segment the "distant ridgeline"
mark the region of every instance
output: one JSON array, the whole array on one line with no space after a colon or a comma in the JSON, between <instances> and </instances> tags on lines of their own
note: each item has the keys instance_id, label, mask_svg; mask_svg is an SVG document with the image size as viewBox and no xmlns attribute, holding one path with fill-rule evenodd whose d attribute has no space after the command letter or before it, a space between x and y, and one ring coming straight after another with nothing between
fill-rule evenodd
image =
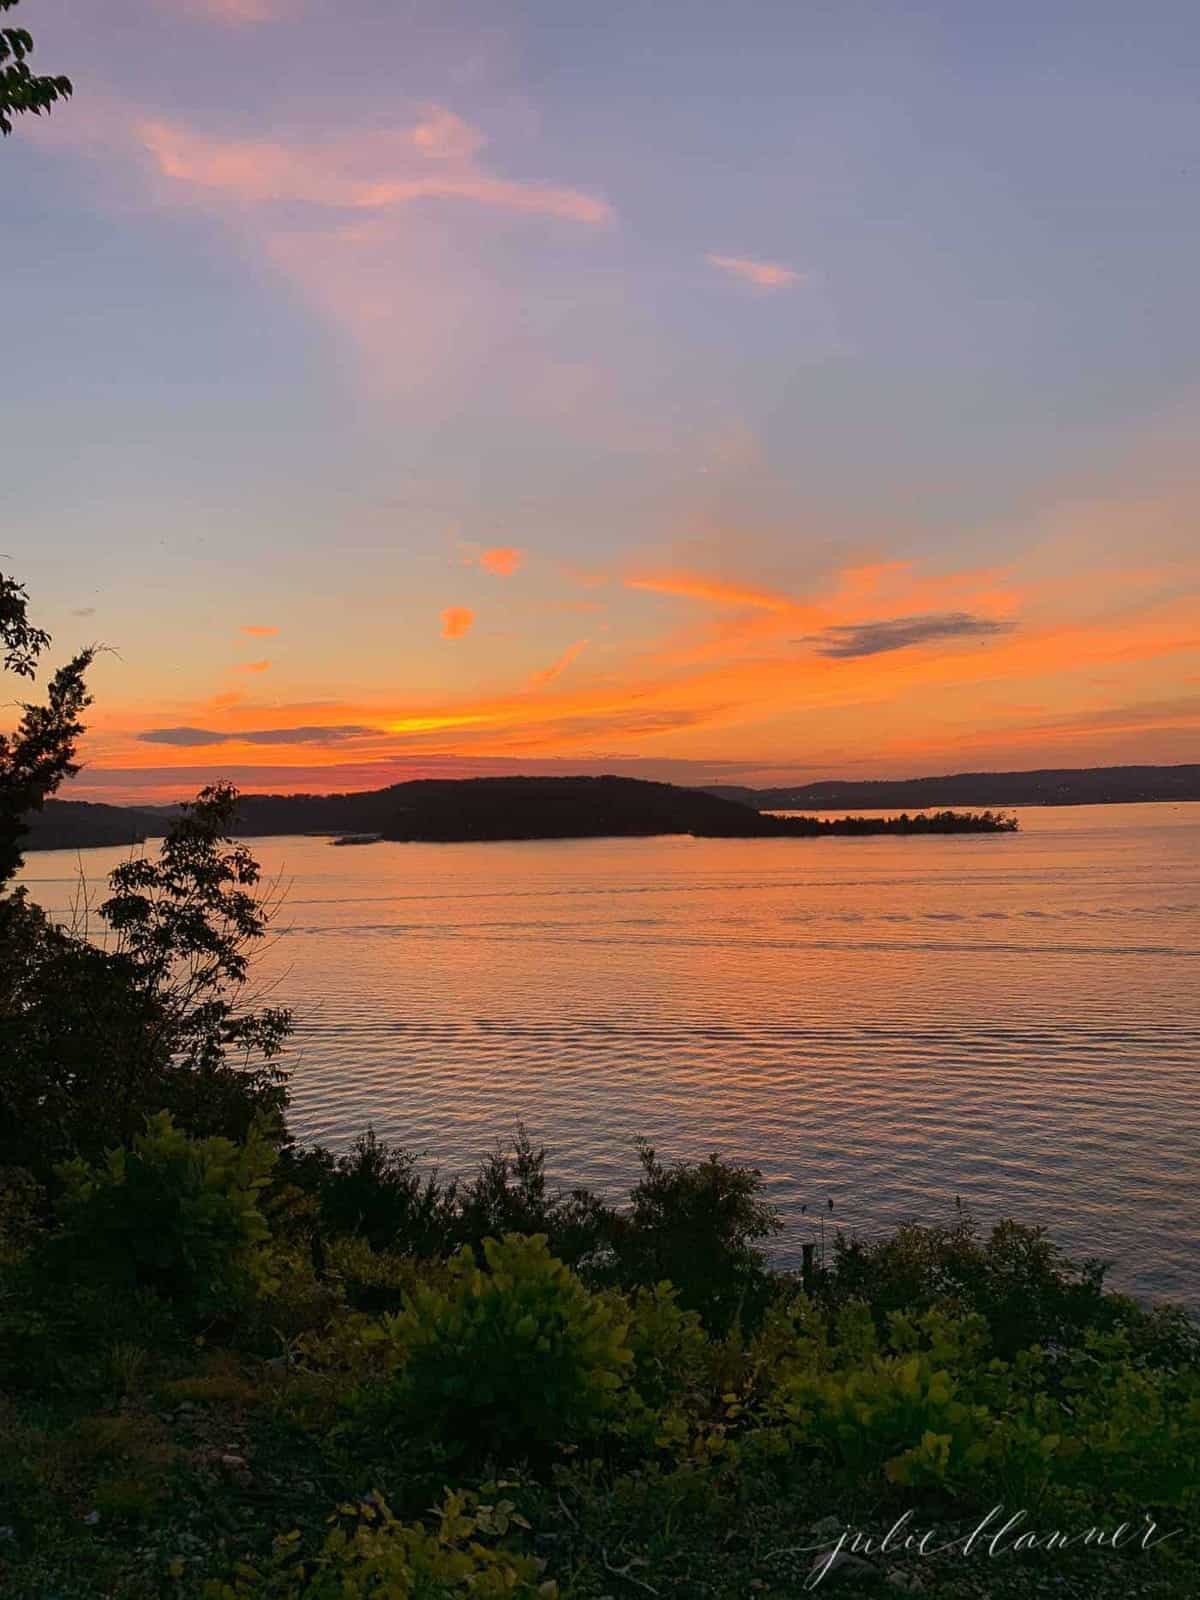
<instances>
[{"instance_id":1,"label":"distant ridgeline","mask_svg":"<svg viewBox=\"0 0 1200 1600\"><path fill-rule=\"evenodd\" d=\"M844 808L882 809L963 806L1073 805L1159 801L1200 801L1200 764L1164 766L1129 766L1013 772L982 772L899 780L825 780L800 786L757 789L727 785L706 786L706 792L766 810L840 810Z\"/></svg>"},{"instance_id":2,"label":"distant ridgeline","mask_svg":"<svg viewBox=\"0 0 1200 1600\"><path fill-rule=\"evenodd\" d=\"M773 817L737 799L694 789L619 777L513 778L418 780L375 791L321 796L242 795L239 805L239 835L378 833L388 840L441 842L683 834L707 837L813 837L828 834L844 835L1012 831L1016 823L994 814L964 815L944 810L932 816L819 819ZM153 810L50 801L42 813L31 814L24 848L70 848L127 844L164 833L171 809Z\"/></svg>"}]
</instances>

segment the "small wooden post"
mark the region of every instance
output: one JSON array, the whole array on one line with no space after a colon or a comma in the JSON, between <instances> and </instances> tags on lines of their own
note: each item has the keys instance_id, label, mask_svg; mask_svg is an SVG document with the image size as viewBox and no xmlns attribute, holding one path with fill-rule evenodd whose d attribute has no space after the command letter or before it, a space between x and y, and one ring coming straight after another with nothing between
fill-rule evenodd
<instances>
[{"instance_id":1,"label":"small wooden post","mask_svg":"<svg viewBox=\"0 0 1200 1600\"><path fill-rule=\"evenodd\" d=\"M813 1283L815 1267L814 1259L815 1255L815 1242L810 1241L802 1244L802 1287L806 1293L811 1293Z\"/></svg>"}]
</instances>

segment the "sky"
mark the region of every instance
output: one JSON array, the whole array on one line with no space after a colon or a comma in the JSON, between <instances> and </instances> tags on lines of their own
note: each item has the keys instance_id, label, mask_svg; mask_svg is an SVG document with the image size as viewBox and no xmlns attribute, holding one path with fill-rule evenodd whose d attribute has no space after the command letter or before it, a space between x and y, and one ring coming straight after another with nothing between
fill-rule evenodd
<instances>
[{"instance_id":1,"label":"sky","mask_svg":"<svg viewBox=\"0 0 1200 1600\"><path fill-rule=\"evenodd\" d=\"M359 789L426 775L609 771L684 782L783 783L966 770L1200 760L1200 15L1192 0L739 0L473 0L24 0L10 18L34 33L36 68L73 77L75 98L0 145L5 330L0 352L0 551L54 637L54 657L101 643L76 798L171 800L218 776L272 791Z\"/></svg>"}]
</instances>

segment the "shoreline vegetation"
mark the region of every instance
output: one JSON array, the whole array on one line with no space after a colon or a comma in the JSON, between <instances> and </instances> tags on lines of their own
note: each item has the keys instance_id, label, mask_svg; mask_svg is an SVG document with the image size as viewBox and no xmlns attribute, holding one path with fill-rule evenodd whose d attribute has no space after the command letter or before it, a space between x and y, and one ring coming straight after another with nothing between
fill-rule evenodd
<instances>
[{"instance_id":1,"label":"shoreline vegetation","mask_svg":"<svg viewBox=\"0 0 1200 1600\"><path fill-rule=\"evenodd\" d=\"M231 831L244 838L302 834L345 836L370 834L392 842L471 842L680 835L749 838L1015 832L1018 823L1003 813L942 810L892 816L779 816L706 791L613 776L553 778L493 778L415 781L357 794L317 796L239 795ZM73 848L138 842L164 835L176 810L148 811L58 801L28 815L25 849Z\"/></svg>"},{"instance_id":2,"label":"shoreline vegetation","mask_svg":"<svg viewBox=\"0 0 1200 1600\"><path fill-rule=\"evenodd\" d=\"M720 1159L669 1161L642 1143L637 1180L624 1198L549 1186L545 1155L522 1132L454 1181L368 1131L346 1152L300 1145L288 1132L290 1012L254 997L253 956L270 929L273 899L237 826L240 796L218 783L170 817L161 846L118 864L88 926L56 926L16 883L24 818L70 774L87 704L87 651L61 668L0 747L0 1587L13 1600L437 1600L785 1600L809 1592L935 1594L945 1600L1184 1600L1200 1561L1200 1328L1179 1308L1144 1306L1107 1288L1101 1262L1068 1262L1043 1231L1005 1220L984 1235L964 1212L869 1242L838 1234L796 1274L772 1268L767 1249L782 1228L757 1169ZM27 622L24 589L0 577L0 643L8 669L28 678L50 639ZM938 1556L886 1533L937 1527Z\"/></svg>"}]
</instances>

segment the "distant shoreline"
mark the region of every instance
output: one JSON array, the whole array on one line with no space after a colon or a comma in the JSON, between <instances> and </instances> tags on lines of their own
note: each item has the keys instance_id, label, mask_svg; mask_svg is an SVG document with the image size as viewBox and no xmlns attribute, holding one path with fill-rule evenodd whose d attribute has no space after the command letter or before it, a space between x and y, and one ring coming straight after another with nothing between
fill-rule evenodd
<instances>
[{"instance_id":1,"label":"distant shoreline","mask_svg":"<svg viewBox=\"0 0 1200 1600\"><path fill-rule=\"evenodd\" d=\"M1016 822L992 811L970 813L949 808L888 808L894 814L865 817L848 808L835 817L813 815L779 816L741 800L694 789L625 778L603 777L418 780L377 791L331 796L241 795L232 831L242 838L309 835L401 842L466 842L673 836L766 838L1012 832ZM173 807L159 810L98 806L82 802L50 802L42 812L29 815L22 847L28 850L130 845L163 835L170 825Z\"/></svg>"},{"instance_id":2,"label":"distant shoreline","mask_svg":"<svg viewBox=\"0 0 1200 1600\"><path fill-rule=\"evenodd\" d=\"M489 839L695 835L704 836L782 836L795 830L770 826L800 817L881 819L878 828L812 829L813 836L838 831L854 834L901 832L882 821L931 812L1200 802L1200 764L1159 767L1138 766L957 774L901 780L825 780L807 785L757 789L733 785L686 787L613 777L421 779L370 791L335 794L245 794L239 799L239 838L366 833L443 842ZM22 848L29 851L126 845L163 835L177 806L123 806L55 799L30 817ZM934 831L923 825L909 832L966 831L959 826Z\"/></svg>"}]
</instances>

